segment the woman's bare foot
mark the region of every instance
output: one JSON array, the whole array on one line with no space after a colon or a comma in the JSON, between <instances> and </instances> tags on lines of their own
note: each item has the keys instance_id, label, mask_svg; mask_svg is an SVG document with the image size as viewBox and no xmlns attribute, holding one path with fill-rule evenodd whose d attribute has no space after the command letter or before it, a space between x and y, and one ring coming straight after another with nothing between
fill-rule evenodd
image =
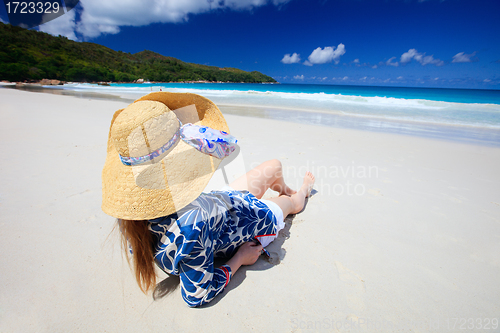
<instances>
[{"instance_id":1,"label":"woman's bare foot","mask_svg":"<svg viewBox=\"0 0 500 333\"><path fill-rule=\"evenodd\" d=\"M311 172L306 172L306 174L304 177L304 181L300 189L293 195L290 198L293 204L293 207L290 213L294 214L298 213L304 209L305 203L305 199L310 196L312 189L314 184L315 178Z\"/></svg>"},{"instance_id":2,"label":"woman's bare foot","mask_svg":"<svg viewBox=\"0 0 500 333\"><path fill-rule=\"evenodd\" d=\"M269 199L276 203L281 208L283 212L285 217L290 214L296 214L300 212L304 209L306 198L310 196L315 180L315 178L311 172L306 172L303 183L300 189L291 195L290 196L282 195L278 196L280 197Z\"/></svg>"},{"instance_id":3,"label":"woman's bare foot","mask_svg":"<svg viewBox=\"0 0 500 333\"><path fill-rule=\"evenodd\" d=\"M314 175L310 172L308 170L305 175L303 184L300 189L304 193L306 198L310 196L315 180L315 179Z\"/></svg>"}]
</instances>

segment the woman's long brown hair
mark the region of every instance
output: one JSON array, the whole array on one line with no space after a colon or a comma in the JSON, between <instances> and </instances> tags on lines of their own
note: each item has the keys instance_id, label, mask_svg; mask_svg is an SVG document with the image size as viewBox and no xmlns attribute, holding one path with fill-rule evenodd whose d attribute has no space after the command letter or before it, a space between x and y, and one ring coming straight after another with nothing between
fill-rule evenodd
<instances>
[{"instance_id":1,"label":"woman's long brown hair","mask_svg":"<svg viewBox=\"0 0 500 333\"><path fill-rule=\"evenodd\" d=\"M130 265L130 253L128 245L130 245L132 252L132 260L137 282L141 290L146 293L156 285L156 277L154 265L153 244L153 240L152 235L148 228L148 221L142 221L119 219L117 221L121 234L121 238L122 248L125 252L127 259Z\"/></svg>"}]
</instances>

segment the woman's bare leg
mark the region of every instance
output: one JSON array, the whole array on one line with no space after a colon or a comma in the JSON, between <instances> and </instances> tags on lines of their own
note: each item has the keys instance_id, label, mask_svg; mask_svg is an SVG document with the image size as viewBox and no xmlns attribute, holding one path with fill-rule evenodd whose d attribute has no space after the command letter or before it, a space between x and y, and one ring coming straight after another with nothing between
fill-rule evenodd
<instances>
[{"instance_id":1,"label":"woman's bare leg","mask_svg":"<svg viewBox=\"0 0 500 333\"><path fill-rule=\"evenodd\" d=\"M301 211L304 207L305 203L305 199L310 195L315 179L311 172L306 172L306 175L304 177L304 181L300 189L294 194L289 197L283 195L276 198L268 199L274 202L282 209L285 219L289 214L295 214Z\"/></svg>"},{"instance_id":2,"label":"woman's bare leg","mask_svg":"<svg viewBox=\"0 0 500 333\"><path fill-rule=\"evenodd\" d=\"M265 162L250 171L243 176L237 179L230 184L231 187L236 190L247 190L259 199L260 199L269 188L278 192L280 196L286 195L287 196L295 194L296 192L287 186L283 178L282 171L282 166L280 161L276 159Z\"/></svg>"}]
</instances>

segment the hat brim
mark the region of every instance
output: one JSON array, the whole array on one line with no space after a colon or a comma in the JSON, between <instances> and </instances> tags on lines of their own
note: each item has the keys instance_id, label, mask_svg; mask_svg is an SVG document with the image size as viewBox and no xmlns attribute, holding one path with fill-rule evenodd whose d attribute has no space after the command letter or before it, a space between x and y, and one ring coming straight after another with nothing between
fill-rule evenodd
<instances>
[{"instance_id":1,"label":"hat brim","mask_svg":"<svg viewBox=\"0 0 500 333\"><path fill-rule=\"evenodd\" d=\"M181 140L173 150L158 163L152 166L138 167L127 166L122 163L110 137L108 137L107 156L102 174L103 188L103 199L102 208L105 213L117 218L133 220L144 220L169 215L183 208L198 197L207 185L222 160L202 153ZM160 92L147 95L136 101L145 100L151 100L163 103L171 110L179 109L195 103L201 125L224 131L229 132L227 124L221 112L213 102L201 96L188 93L179 93ZM141 179L158 179L156 183L143 184ZM112 126L116 117L124 110L118 110L114 115L110 126Z\"/></svg>"}]
</instances>

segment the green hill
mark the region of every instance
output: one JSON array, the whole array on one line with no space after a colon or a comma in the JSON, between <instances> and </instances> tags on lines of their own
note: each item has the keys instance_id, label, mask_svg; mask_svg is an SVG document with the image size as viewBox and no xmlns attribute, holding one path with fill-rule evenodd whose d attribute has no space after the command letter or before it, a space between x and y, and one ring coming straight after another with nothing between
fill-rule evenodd
<instances>
[{"instance_id":1,"label":"green hill","mask_svg":"<svg viewBox=\"0 0 500 333\"><path fill-rule=\"evenodd\" d=\"M248 72L233 68L225 68L187 63L171 57L167 57L147 50L133 54L112 50L104 46L93 43L72 41L63 36L55 37L49 34L0 23L0 80L19 81L49 79L77 82L131 82L140 78L160 82L199 81L198 80L212 81L258 83L269 82L277 82L272 78L256 71Z\"/></svg>"}]
</instances>

